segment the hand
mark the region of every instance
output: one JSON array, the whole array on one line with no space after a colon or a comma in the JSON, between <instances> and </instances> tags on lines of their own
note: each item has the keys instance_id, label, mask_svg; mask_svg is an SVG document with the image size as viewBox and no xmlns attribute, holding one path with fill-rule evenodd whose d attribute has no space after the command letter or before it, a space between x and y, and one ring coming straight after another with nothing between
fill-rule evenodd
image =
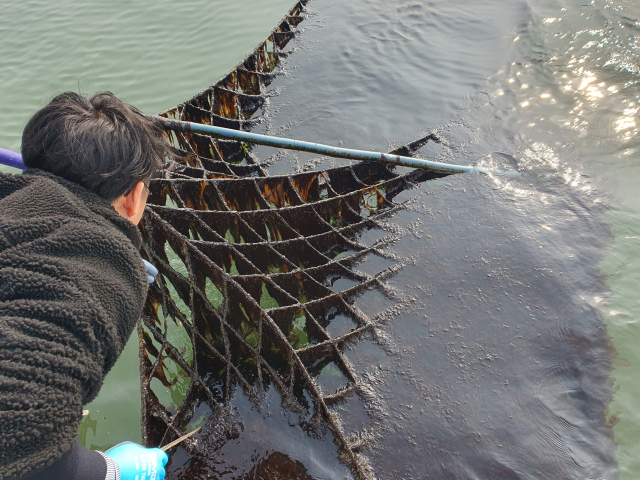
<instances>
[{"instance_id":1,"label":"hand","mask_svg":"<svg viewBox=\"0 0 640 480\"><path fill-rule=\"evenodd\" d=\"M147 273L148 283L149 284L153 283L155 279L154 277L159 273L155 266L154 266L146 260L142 259L145 265Z\"/></svg>"},{"instance_id":2,"label":"hand","mask_svg":"<svg viewBox=\"0 0 640 480\"><path fill-rule=\"evenodd\" d=\"M160 449L156 448L145 448L137 444L130 442L124 442L108 450L105 454L112 458L119 466L121 480L163 480L166 474L164 467L168 460L168 455Z\"/></svg>"}]
</instances>

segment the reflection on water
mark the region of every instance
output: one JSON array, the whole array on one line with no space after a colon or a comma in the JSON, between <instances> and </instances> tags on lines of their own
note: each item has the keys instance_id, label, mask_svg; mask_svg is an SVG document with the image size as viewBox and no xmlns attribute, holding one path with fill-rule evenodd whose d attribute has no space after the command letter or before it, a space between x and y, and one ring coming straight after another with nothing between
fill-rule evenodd
<instances>
[{"instance_id":1,"label":"reflection on water","mask_svg":"<svg viewBox=\"0 0 640 480\"><path fill-rule=\"evenodd\" d=\"M557 2L532 2L535 15L529 35L518 40L524 61L514 63L495 77L497 104L505 111L510 103L519 105L509 116L510 121L519 125L518 129L539 145L541 137L558 158L563 158L568 146L581 157L577 162L562 160L556 165L568 184L594 194L588 198L595 202L605 201L610 207L605 219L611 226L615 240L601 266L612 294L591 302L603 311L604 319L617 351L611 379L617 391L606 413L618 445L616 454L621 478L636 478L640 473L640 461L637 455L640 428L637 380L640 374L640 358L635 347L640 339L640 332L634 326L640 305L634 292L639 288L636 234L640 218L640 199L637 194L639 175L637 156L639 151L638 118L640 99L637 92L640 70L640 46L637 41L640 30L640 4L629 1L592 1L588 5L565 1ZM504 104L503 98L511 96Z\"/></svg>"},{"instance_id":2,"label":"reflection on water","mask_svg":"<svg viewBox=\"0 0 640 480\"><path fill-rule=\"evenodd\" d=\"M638 136L637 116L640 100L636 94L638 80L640 52L637 37L639 26L633 18L638 18L638 6L627 1L615 6L613 2L592 2L588 5L568 1L562 6L549 2L533 6L535 14L529 34L526 38L516 37L517 43L528 43L522 48L523 52L531 48L524 62L514 62L498 76L505 76L506 85L497 87L495 96L503 96L507 90L522 110L515 110L521 115L525 109L536 111L524 113L530 128L541 122L551 122L559 127L572 129L578 133L578 137L593 136L625 146ZM554 10L562 16L556 17L543 16ZM628 149L624 153L629 156L634 150Z\"/></svg>"}]
</instances>

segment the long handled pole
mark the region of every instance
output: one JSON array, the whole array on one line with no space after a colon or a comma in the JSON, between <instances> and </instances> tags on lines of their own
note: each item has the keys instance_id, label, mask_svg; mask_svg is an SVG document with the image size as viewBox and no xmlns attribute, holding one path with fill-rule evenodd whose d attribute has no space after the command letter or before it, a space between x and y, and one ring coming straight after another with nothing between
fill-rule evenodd
<instances>
[{"instance_id":1,"label":"long handled pole","mask_svg":"<svg viewBox=\"0 0 640 480\"><path fill-rule=\"evenodd\" d=\"M465 166L436 162L404 156L368 151L356 150L330 146L321 144L258 134L215 126L175 120L156 116L151 117L168 130L196 133L222 139L232 140L286 149L309 152L339 158L366 161L374 161L387 164L404 166L423 169L442 173L489 172L489 170L481 167L471 166Z\"/></svg>"},{"instance_id":2,"label":"long handled pole","mask_svg":"<svg viewBox=\"0 0 640 480\"><path fill-rule=\"evenodd\" d=\"M423 169L441 173L453 173L476 172L489 173L488 169L475 166L456 165L384 153L349 149L290 139L263 135L220 127L175 120L156 116L152 116L154 120L167 129L180 132L190 132L225 139L274 147L314 153L333 157L365 161L373 161L393 165L397 165ZM0 148L0 164L22 169L26 168L19 153Z\"/></svg>"}]
</instances>

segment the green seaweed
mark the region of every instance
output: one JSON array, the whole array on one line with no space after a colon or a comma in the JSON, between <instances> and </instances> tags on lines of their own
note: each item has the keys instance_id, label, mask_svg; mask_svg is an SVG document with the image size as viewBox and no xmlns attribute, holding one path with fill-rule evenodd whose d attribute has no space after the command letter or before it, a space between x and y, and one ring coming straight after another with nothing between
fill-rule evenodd
<instances>
[{"instance_id":1,"label":"green seaweed","mask_svg":"<svg viewBox=\"0 0 640 480\"><path fill-rule=\"evenodd\" d=\"M269 293L266 286L266 283L262 283L262 293L260 299L260 305L261 309L266 310L273 308L277 308L280 306L278 303Z\"/></svg>"},{"instance_id":2,"label":"green seaweed","mask_svg":"<svg viewBox=\"0 0 640 480\"><path fill-rule=\"evenodd\" d=\"M181 259L175 252L170 245L169 242L165 242L165 253L169 262L170 266L177 272L183 276L188 279L189 278L189 274L186 266Z\"/></svg>"},{"instance_id":3,"label":"green seaweed","mask_svg":"<svg viewBox=\"0 0 640 480\"><path fill-rule=\"evenodd\" d=\"M240 275L240 274L237 268L235 260L232 260L231 265L231 266L228 273L231 275Z\"/></svg>"},{"instance_id":4,"label":"green seaweed","mask_svg":"<svg viewBox=\"0 0 640 480\"><path fill-rule=\"evenodd\" d=\"M162 277L166 286L170 296L174 302L179 311L189 320L191 316L191 311L190 309L179 295L177 291L173 285L168 278L163 274Z\"/></svg>"},{"instance_id":5,"label":"green seaweed","mask_svg":"<svg viewBox=\"0 0 640 480\"><path fill-rule=\"evenodd\" d=\"M239 304L240 309L244 317L241 321L240 330L238 333L254 348L257 348L259 342L260 334L259 330L255 326L247 314L242 304Z\"/></svg>"},{"instance_id":6,"label":"green seaweed","mask_svg":"<svg viewBox=\"0 0 640 480\"><path fill-rule=\"evenodd\" d=\"M308 332L307 334L306 329L306 317L303 310L299 310L294 319L293 326L292 330L289 336L289 340L291 344L294 349L299 349L304 348L310 345Z\"/></svg>"},{"instance_id":7,"label":"green seaweed","mask_svg":"<svg viewBox=\"0 0 640 480\"><path fill-rule=\"evenodd\" d=\"M173 200L170 195L166 195L165 200L165 207L177 209L178 207L176 203Z\"/></svg>"},{"instance_id":8,"label":"green seaweed","mask_svg":"<svg viewBox=\"0 0 640 480\"><path fill-rule=\"evenodd\" d=\"M242 235L239 235L240 241L236 242L235 238L232 233L230 229L228 229L225 234L225 240L230 243L246 243L245 240Z\"/></svg>"},{"instance_id":9,"label":"green seaweed","mask_svg":"<svg viewBox=\"0 0 640 480\"><path fill-rule=\"evenodd\" d=\"M207 299L216 309L220 307L224 301L224 297L222 293L213 283L210 278L206 278L205 285L205 294Z\"/></svg>"},{"instance_id":10,"label":"green seaweed","mask_svg":"<svg viewBox=\"0 0 640 480\"><path fill-rule=\"evenodd\" d=\"M167 320L167 328L165 334L167 340L172 346L178 350L188 365L191 367L193 366L194 352L192 343L189 334L180 321L170 316Z\"/></svg>"}]
</instances>

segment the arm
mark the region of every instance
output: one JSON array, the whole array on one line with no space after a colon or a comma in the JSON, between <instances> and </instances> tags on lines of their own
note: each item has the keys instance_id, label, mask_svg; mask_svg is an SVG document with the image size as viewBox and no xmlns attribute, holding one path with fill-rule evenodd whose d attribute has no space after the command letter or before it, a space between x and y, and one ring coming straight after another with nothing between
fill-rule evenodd
<instances>
[{"instance_id":1,"label":"arm","mask_svg":"<svg viewBox=\"0 0 640 480\"><path fill-rule=\"evenodd\" d=\"M84 447L76 440L68 451L60 458L48 467L25 477L13 477L27 480L122 480L116 462L111 458L99 452L89 450Z\"/></svg>"},{"instance_id":2,"label":"arm","mask_svg":"<svg viewBox=\"0 0 640 480\"><path fill-rule=\"evenodd\" d=\"M48 467L25 477L18 477L22 480L163 480L165 476L165 466L168 460L167 454L158 448L148 449L130 442L121 443L104 453L90 450L84 447L76 440L69 451Z\"/></svg>"},{"instance_id":3,"label":"arm","mask_svg":"<svg viewBox=\"0 0 640 480\"><path fill-rule=\"evenodd\" d=\"M77 434L83 406L95 398L106 374L115 362L140 316L147 290L147 274L133 240L114 227L119 221L117 214L107 203L102 210L115 219L101 218L83 204L71 190L59 188L44 179L22 175L32 183L21 189L14 189L0 178L0 479L22 477L51 466L72 450ZM91 456L106 469L107 460Z\"/></svg>"}]
</instances>

